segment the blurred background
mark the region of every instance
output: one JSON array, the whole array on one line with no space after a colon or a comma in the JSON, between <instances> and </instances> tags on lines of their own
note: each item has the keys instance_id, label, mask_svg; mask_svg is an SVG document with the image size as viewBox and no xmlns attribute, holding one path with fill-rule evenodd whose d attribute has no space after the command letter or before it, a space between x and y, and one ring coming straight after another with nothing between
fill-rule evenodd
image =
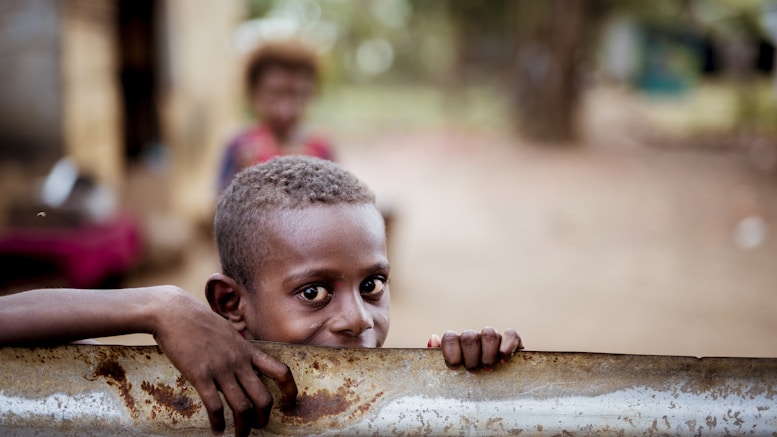
<instances>
[{"instance_id":1,"label":"blurred background","mask_svg":"<svg viewBox=\"0 0 777 437\"><path fill-rule=\"evenodd\" d=\"M317 48L323 61L323 80L306 122L335 141L337 160L368 183L392 218L389 230L393 322L387 347L423 347L431 333L488 326L519 329L528 349L703 356L777 356L777 78L773 60L777 33L777 2L770 0L667 0L660 2L601 0L364 0L0 0L0 294L36 287L124 287L173 283L203 300L204 280L219 268L211 227L220 158L228 138L252 120L242 88L242 57L263 39L299 36ZM151 336L135 335L109 340L116 343L151 344Z\"/></svg>"}]
</instances>

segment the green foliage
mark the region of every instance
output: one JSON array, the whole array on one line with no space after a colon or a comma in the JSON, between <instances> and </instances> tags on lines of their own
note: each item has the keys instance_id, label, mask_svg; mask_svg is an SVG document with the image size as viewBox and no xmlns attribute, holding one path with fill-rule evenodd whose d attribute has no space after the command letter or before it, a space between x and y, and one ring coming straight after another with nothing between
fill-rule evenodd
<instances>
[{"instance_id":1,"label":"green foliage","mask_svg":"<svg viewBox=\"0 0 777 437\"><path fill-rule=\"evenodd\" d=\"M265 18L299 14L302 30L316 36L316 29L324 24L337 31L334 45L324 52L325 82L320 107L338 107L338 115L353 107L356 111L341 119L328 119L327 110L314 110L315 118L331 124L356 122L365 116L376 120L385 117L404 126L412 126L415 120L435 121L444 116L467 124L469 120L479 120L478 115L452 113L450 108L466 107L475 103L489 112L483 119L508 119L536 115L528 123L534 126L548 120L555 132L574 119L579 90L588 82L595 63L594 53L599 29L612 16L624 16L636 25L637 33L648 28L656 38L652 47L662 52L650 59L663 63L658 70L667 71L684 80L682 84L690 91L704 86L699 76L700 62L696 46L678 48L678 39L691 45L702 41L723 44L767 36L763 18L766 13L777 13L777 0L585 0L586 7L573 20L572 7L582 0L334 0L246 0L249 18ZM753 124L770 127L776 112L772 91L761 88L756 99L716 99L728 105L724 115L709 120L733 120L732 125ZM644 38L633 59L647 62ZM520 61L543 72L530 71L522 76L517 66ZM547 67L562 64L554 83ZM735 90L737 85L723 77L718 86ZM470 92L473 88L492 90L473 99ZM382 57L390 56L390 69L381 68ZM495 96L499 102L490 106L481 103ZM521 105L525 106L523 113L505 113ZM567 109L570 114L566 119L552 120ZM664 45L659 38L668 35L675 39ZM527 40L531 50L520 51ZM576 25L582 30L565 33ZM382 112L369 112L377 106ZM553 106L542 101L553 101Z\"/></svg>"},{"instance_id":2,"label":"green foliage","mask_svg":"<svg viewBox=\"0 0 777 437\"><path fill-rule=\"evenodd\" d=\"M633 0L603 0L603 5L612 13L626 14L635 18L644 25L661 28L674 29L690 28L698 31L711 32L719 36L726 37L740 36L744 34L751 35L763 35L764 30L761 24L761 19L765 13L774 13L777 6L772 0L667 0L655 1Z\"/></svg>"},{"instance_id":3,"label":"green foliage","mask_svg":"<svg viewBox=\"0 0 777 437\"><path fill-rule=\"evenodd\" d=\"M451 24L446 15L446 2L423 0L373 0L355 1L333 0L248 0L249 18L265 18L287 14L293 9L306 8L316 11L315 22L304 23L302 33L310 31L315 41L315 27L323 23L335 29L337 34L335 46L324 55L329 79L335 82L430 82L437 81L448 72L454 59L455 47L453 43ZM385 53L370 53L377 48L389 52L391 68L384 71L370 71L364 68L365 63L380 62Z\"/></svg>"}]
</instances>

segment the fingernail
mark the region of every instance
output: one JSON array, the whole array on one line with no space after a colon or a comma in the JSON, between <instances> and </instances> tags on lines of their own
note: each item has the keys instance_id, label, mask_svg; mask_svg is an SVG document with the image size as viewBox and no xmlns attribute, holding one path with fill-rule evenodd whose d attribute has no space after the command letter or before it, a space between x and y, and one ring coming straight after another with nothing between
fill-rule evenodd
<instances>
[{"instance_id":1,"label":"fingernail","mask_svg":"<svg viewBox=\"0 0 777 437\"><path fill-rule=\"evenodd\" d=\"M432 343L431 339L430 339L427 344L427 348L431 348L432 347Z\"/></svg>"},{"instance_id":2,"label":"fingernail","mask_svg":"<svg viewBox=\"0 0 777 437\"><path fill-rule=\"evenodd\" d=\"M491 367L483 367L483 370L487 372L492 372L494 369Z\"/></svg>"}]
</instances>

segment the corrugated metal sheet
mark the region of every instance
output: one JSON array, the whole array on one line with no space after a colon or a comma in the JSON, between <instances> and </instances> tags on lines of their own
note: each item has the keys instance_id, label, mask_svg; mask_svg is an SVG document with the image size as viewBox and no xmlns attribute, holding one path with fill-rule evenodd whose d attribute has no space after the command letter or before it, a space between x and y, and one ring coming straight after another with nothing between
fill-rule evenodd
<instances>
[{"instance_id":1,"label":"corrugated metal sheet","mask_svg":"<svg viewBox=\"0 0 777 437\"><path fill-rule=\"evenodd\" d=\"M300 389L297 407L285 412L275 408L269 426L255 435L638 435L777 435L777 359L705 358L568 353L521 352L511 362L491 372L449 371L438 350L416 349L341 350L304 346L256 343L261 348L290 366ZM0 348L0 435L198 435L210 433L206 414L195 391L155 347L130 347L74 345L51 348Z\"/></svg>"}]
</instances>

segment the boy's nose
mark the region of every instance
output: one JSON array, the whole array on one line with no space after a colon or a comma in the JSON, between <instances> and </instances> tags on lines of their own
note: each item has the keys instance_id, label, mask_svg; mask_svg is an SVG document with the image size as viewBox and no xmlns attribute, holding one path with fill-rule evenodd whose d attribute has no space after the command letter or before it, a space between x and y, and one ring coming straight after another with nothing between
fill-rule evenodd
<instances>
[{"instance_id":1,"label":"boy's nose","mask_svg":"<svg viewBox=\"0 0 777 437\"><path fill-rule=\"evenodd\" d=\"M340 293L341 302L337 309L338 313L333 320L332 329L336 333L355 337L370 329L374 329L374 322L360 293L356 292Z\"/></svg>"}]
</instances>

